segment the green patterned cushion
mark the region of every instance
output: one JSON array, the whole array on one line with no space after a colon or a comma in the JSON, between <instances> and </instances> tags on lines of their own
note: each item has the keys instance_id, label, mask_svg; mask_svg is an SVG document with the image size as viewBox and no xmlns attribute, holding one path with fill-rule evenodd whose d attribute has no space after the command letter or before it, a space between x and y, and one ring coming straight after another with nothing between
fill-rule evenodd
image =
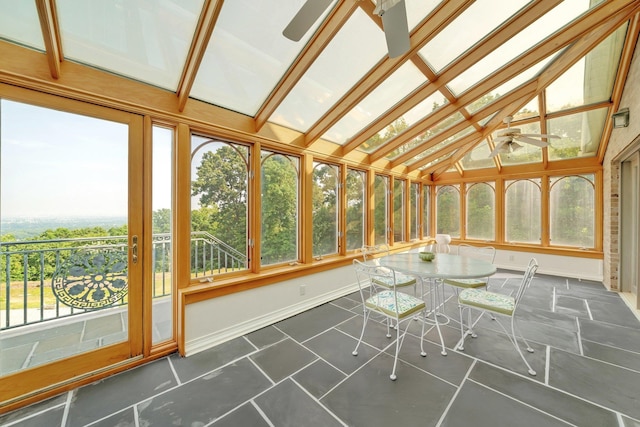
<instances>
[{"instance_id":1,"label":"green patterned cushion","mask_svg":"<svg viewBox=\"0 0 640 427\"><path fill-rule=\"evenodd\" d=\"M396 286L401 287L414 285L416 282L416 278L411 276L396 272ZM375 284L389 288L393 286L393 279L392 275L387 277L373 277L372 280Z\"/></svg>"},{"instance_id":2,"label":"green patterned cushion","mask_svg":"<svg viewBox=\"0 0 640 427\"><path fill-rule=\"evenodd\" d=\"M365 304L368 308L380 311L390 316L394 316L398 315L399 318L403 318L425 308L425 304L423 300L400 292L397 293L398 309L396 314L394 292L390 290L384 290L372 296L365 301Z\"/></svg>"},{"instance_id":3,"label":"green patterned cushion","mask_svg":"<svg viewBox=\"0 0 640 427\"><path fill-rule=\"evenodd\" d=\"M514 310L515 302L514 298L510 296L478 289L466 289L459 293L459 302L463 304L489 310L508 315L512 315Z\"/></svg>"},{"instance_id":4,"label":"green patterned cushion","mask_svg":"<svg viewBox=\"0 0 640 427\"><path fill-rule=\"evenodd\" d=\"M487 281L483 279L445 279L444 282L446 284L458 287L467 288L475 288L486 287Z\"/></svg>"}]
</instances>

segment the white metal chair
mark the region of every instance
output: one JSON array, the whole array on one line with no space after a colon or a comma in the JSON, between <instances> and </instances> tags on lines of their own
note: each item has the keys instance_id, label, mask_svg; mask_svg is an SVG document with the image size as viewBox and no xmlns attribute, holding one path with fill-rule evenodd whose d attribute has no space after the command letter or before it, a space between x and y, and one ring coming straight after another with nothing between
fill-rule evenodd
<instances>
[{"instance_id":1,"label":"white metal chair","mask_svg":"<svg viewBox=\"0 0 640 427\"><path fill-rule=\"evenodd\" d=\"M361 248L361 252L363 253L363 258L365 262L370 262L379 266L379 259L374 257L374 255L388 255L390 252L388 245L384 244L370 246L366 245ZM396 271L395 276L395 282L394 286L400 287L413 286L414 288L414 295L417 295L417 278L413 276L407 275ZM378 285L389 288L392 284L383 282L389 278L380 277L373 280L376 280Z\"/></svg>"},{"instance_id":2,"label":"white metal chair","mask_svg":"<svg viewBox=\"0 0 640 427\"><path fill-rule=\"evenodd\" d=\"M532 258L529 263L521 282L514 296L507 295L476 288L465 289L460 292L458 298L458 302L461 308L460 323L462 337L457 347L460 351L464 351L464 340L467 335L464 331L464 325L462 313L463 309L471 310L472 309L490 313L496 316L496 320L510 340L528 369L530 375L535 376L536 372L532 368L524 356L517 341L518 335L525 344L528 352L532 353L534 351L524 338L521 333L517 333L516 316L519 303L537 270L538 264L535 258ZM509 332L502 322L500 318L506 318L510 320L511 327ZM467 328L471 329L473 325L469 324Z\"/></svg>"},{"instance_id":3,"label":"white metal chair","mask_svg":"<svg viewBox=\"0 0 640 427\"><path fill-rule=\"evenodd\" d=\"M396 372L398 354L407 332L410 321L406 325L401 335L401 323L411 319L417 314L421 314L423 318L422 325L422 330L420 338L421 356L427 356L423 346L426 305L422 299L399 291L396 285L397 272L393 269L379 266L374 263L364 263L357 260L353 260L363 306L363 326L359 340L352 354L357 357L359 347L362 341L367 323L372 313L379 313L388 319L395 320L396 326L396 335L394 363L390 377L391 381L397 379ZM377 283L391 283L390 287L380 285ZM369 288L369 292L365 294L365 288Z\"/></svg>"}]
</instances>

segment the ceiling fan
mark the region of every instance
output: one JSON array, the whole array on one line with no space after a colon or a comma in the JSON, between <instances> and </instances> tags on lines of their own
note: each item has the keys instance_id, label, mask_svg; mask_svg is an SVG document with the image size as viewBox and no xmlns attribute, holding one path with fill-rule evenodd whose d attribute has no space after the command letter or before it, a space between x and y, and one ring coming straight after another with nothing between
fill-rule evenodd
<instances>
[{"instance_id":1,"label":"ceiling fan","mask_svg":"<svg viewBox=\"0 0 640 427\"><path fill-rule=\"evenodd\" d=\"M377 4L374 12L382 18L383 28L387 44L389 56L391 58L399 56L407 52L410 47L409 33L405 0L377 0ZM330 5L334 0L307 0L303 5L284 30L283 35L287 38L293 41L299 41Z\"/></svg>"},{"instance_id":2,"label":"ceiling fan","mask_svg":"<svg viewBox=\"0 0 640 427\"><path fill-rule=\"evenodd\" d=\"M488 157L494 157L500 154L509 154L523 147L520 143L527 143L541 148L546 147L550 144L549 143L536 138L542 138L549 139L554 138L559 139L560 137L556 135L544 134L522 134L520 128L511 128L510 125L513 118L512 116L506 116L503 121L507 126L507 128L498 130L494 139L495 147Z\"/></svg>"}]
</instances>

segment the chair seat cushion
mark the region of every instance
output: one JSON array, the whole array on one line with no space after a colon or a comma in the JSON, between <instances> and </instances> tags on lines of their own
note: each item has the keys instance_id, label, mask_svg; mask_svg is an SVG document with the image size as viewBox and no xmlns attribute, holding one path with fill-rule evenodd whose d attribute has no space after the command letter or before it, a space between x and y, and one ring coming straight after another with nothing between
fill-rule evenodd
<instances>
[{"instance_id":1,"label":"chair seat cushion","mask_svg":"<svg viewBox=\"0 0 640 427\"><path fill-rule=\"evenodd\" d=\"M459 303L466 305L507 315L512 315L515 307L515 301L513 297L506 295L487 291L479 289L474 289L472 288L463 290L459 295Z\"/></svg>"},{"instance_id":2,"label":"chair seat cushion","mask_svg":"<svg viewBox=\"0 0 640 427\"><path fill-rule=\"evenodd\" d=\"M444 279L444 283L449 285L464 288L475 288L486 287L487 283L486 279Z\"/></svg>"},{"instance_id":3,"label":"chair seat cushion","mask_svg":"<svg viewBox=\"0 0 640 427\"><path fill-rule=\"evenodd\" d=\"M396 272L395 278L396 282L396 287L412 286L416 284L416 279L415 277ZM393 277L389 276L388 277L382 276L372 277L372 282L380 286L391 288L393 285Z\"/></svg>"},{"instance_id":4,"label":"chair seat cushion","mask_svg":"<svg viewBox=\"0 0 640 427\"><path fill-rule=\"evenodd\" d=\"M365 305L369 308L378 311L380 311L389 316L402 318L424 309L425 305L424 301L408 294L397 292L397 308L396 305L396 299L393 297L396 292L389 290L384 290L373 295L365 301Z\"/></svg>"}]
</instances>

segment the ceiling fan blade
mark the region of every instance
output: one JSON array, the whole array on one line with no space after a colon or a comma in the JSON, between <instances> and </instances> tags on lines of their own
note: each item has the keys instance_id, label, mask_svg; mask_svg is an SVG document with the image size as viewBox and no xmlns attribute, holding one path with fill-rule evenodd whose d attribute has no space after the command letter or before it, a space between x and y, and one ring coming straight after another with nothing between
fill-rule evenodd
<instances>
[{"instance_id":1,"label":"ceiling fan blade","mask_svg":"<svg viewBox=\"0 0 640 427\"><path fill-rule=\"evenodd\" d=\"M497 143L495 147L491 153L490 152L489 157L494 157L498 155L501 151L503 145L507 143L506 141L502 141L502 142Z\"/></svg>"},{"instance_id":2,"label":"ceiling fan blade","mask_svg":"<svg viewBox=\"0 0 640 427\"><path fill-rule=\"evenodd\" d=\"M546 138L561 139L561 137L556 135L546 134L520 134L521 137L527 137L542 138Z\"/></svg>"},{"instance_id":3,"label":"ceiling fan blade","mask_svg":"<svg viewBox=\"0 0 640 427\"><path fill-rule=\"evenodd\" d=\"M388 49L388 54L390 58L398 57L407 52L410 48L410 43L405 0L401 0L388 9L383 11L381 16Z\"/></svg>"},{"instance_id":4,"label":"ceiling fan blade","mask_svg":"<svg viewBox=\"0 0 640 427\"><path fill-rule=\"evenodd\" d=\"M287 38L293 41L299 41L329 6L332 2L332 0L307 0L283 31L283 35Z\"/></svg>"},{"instance_id":5,"label":"ceiling fan blade","mask_svg":"<svg viewBox=\"0 0 640 427\"><path fill-rule=\"evenodd\" d=\"M515 140L515 141L527 143L536 146L543 148L544 147L546 147L550 144L547 142L535 139L521 135L520 135L513 139Z\"/></svg>"},{"instance_id":6,"label":"ceiling fan blade","mask_svg":"<svg viewBox=\"0 0 640 427\"><path fill-rule=\"evenodd\" d=\"M514 137L509 135L505 135L503 136L499 136L494 138L494 142L511 141L513 138Z\"/></svg>"}]
</instances>

